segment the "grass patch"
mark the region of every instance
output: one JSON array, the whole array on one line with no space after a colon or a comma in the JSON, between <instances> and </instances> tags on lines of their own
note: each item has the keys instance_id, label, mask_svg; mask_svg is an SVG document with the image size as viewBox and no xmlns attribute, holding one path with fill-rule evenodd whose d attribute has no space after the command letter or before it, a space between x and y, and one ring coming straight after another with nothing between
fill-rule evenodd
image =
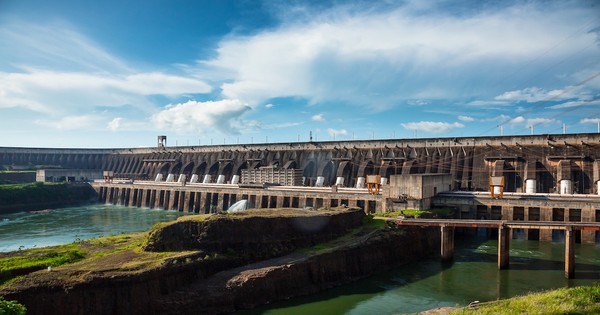
<instances>
[{"instance_id":1,"label":"grass patch","mask_svg":"<svg viewBox=\"0 0 600 315\"><path fill-rule=\"evenodd\" d=\"M48 267L55 267L69 263L75 262L85 258L85 253L75 244L70 244L57 247L53 247L30 250L0 258L0 284L5 282L15 277L35 271L45 269Z\"/></svg>"},{"instance_id":2,"label":"grass patch","mask_svg":"<svg viewBox=\"0 0 600 315\"><path fill-rule=\"evenodd\" d=\"M397 218L398 216L402 216L418 218L451 218L455 210L447 208L433 208L435 209L422 210L408 209L382 213L377 213L377 216L386 217Z\"/></svg>"},{"instance_id":3,"label":"grass patch","mask_svg":"<svg viewBox=\"0 0 600 315\"><path fill-rule=\"evenodd\" d=\"M509 299L483 303L478 308L467 308L450 313L453 314L600 314L600 284L592 286L585 286L570 288L563 288L555 290L530 294Z\"/></svg>"},{"instance_id":4,"label":"grass patch","mask_svg":"<svg viewBox=\"0 0 600 315\"><path fill-rule=\"evenodd\" d=\"M375 228L382 228L386 226L386 222L384 220L380 220L374 219L374 216L372 215L368 215L363 218L363 225L364 227Z\"/></svg>"},{"instance_id":5,"label":"grass patch","mask_svg":"<svg viewBox=\"0 0 600 315\"><path fill-rule=\"evenodd\" d=\"M44 279L52 283L57 280L68 282L84 281L79 278L93 271L99 275L107 275L134 274L158 267L173 260L184 262L193 261L199 252L195 251L163 252L159 253L145 252L141 249L141 245L148 236L148 232L140 232L115 235L91 239L70 244L17 251L5 253L0 253L0 287L9 286L27 286L27 282L21 283L20 279L27 280L23 276L33 272L45 269L49 266L53 267L53 276L49 279L45 271L36 279Z\"/></svg>"}]
</instances>

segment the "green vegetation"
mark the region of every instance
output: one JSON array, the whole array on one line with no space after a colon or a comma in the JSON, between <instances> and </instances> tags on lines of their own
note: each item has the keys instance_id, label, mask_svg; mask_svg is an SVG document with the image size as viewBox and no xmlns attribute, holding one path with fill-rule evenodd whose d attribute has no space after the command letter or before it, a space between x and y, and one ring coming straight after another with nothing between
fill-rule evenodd
<instances>
[{"instance_id":1,"label":"green vegetation","mask_svg":"<svg viewBox=\"0 0 600 315\"><path fill-rule=\"evenodd\" d=\"M37 182L38 183L22 184L8 184L0 185L0 204L8 205L19 204L23 204L43 202L54 201L69 200L72 195L71 191L68 189L68 185L63 183L55 184L48 184Z\"/></svg>"},{"instance_id":2,"label":"green vegetation","mask_svg":"<svg viewBox=\"0 0 600 315\"><path fill-rule=\"evenodd\" d=\"M368 215L363 218L363 225L364 227L377 228L381 228L385 226L386 226L386 222L383 220L376 220L372 214Z\"/></svg>"},{"instance_id":3,"label":"green vegetation","mask_svg":"<svg viewBox=\"0 0 600 315\"><path fill-rule=\"evenodd\" d=\"M378 213L375 215L382 217L386 217L397 218L398 216L402 216L418 218L448 218L452 217L454 209L442 208L435 208L433 209L424 210L420 210L408 209L382 213Z\"/></svg>"},{"instance_id":4,"label":"green vegetation","mask_svg":"<svg viewBox=\"0 0 600 315\"><path fill-rule=\"evenodd\" d=\"M0 257L0 284L20 275L26 274L33 271L40 270L50 267L56 267L61 265L78 261L84 258L85 254L80 250L76 244L69 244L60 246L23 251L17 255L9 255L6 257Z\"/></svg>"},{"instance_id":5,"label":"green vegetation","mask_svg":"<svg viewBox=\"0 0 600 315\"><path fill-rule=\"evenodd\" d=\"M26 308L22 305L15 301L8 301L6 300L2 297L0 297L0 315L22 315L26 314Z\"/></svg>"},{"instance_id":6,"label":"green vegetation","mask_svg":"<svg viewBox=\"0 0 600 315\"><path fill-rule=\"evenodd\" d=\"M88 186L75 185L71 185L67 183L47 183L35 182L37 183L19 184L0 184L0 208L12 208L26 206L34 206L43 209L46 207L50 207L84 201L89 201L94 192L92 188Z\"/></svg>"},{"instance_id":7,"label":"green vegetation","mask_svg":"<svg viewBox=\"0 0 600 315\"><path fill-rule=\"evenodd\" d=\"M570 288L565 288L522 296L509 299L483 303L479 307L466 308L450 313L453 314L555 314L600 314L600 284L592 286L586 286Z\"/></svg>"}]
</instances>

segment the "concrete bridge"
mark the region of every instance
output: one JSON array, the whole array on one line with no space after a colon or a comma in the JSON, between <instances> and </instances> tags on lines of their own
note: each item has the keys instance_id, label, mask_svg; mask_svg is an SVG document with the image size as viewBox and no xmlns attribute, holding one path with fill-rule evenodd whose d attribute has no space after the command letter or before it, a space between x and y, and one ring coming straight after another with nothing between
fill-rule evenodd
<instances>
[{"instance_id":1,"label":"concrete bridge","mask_svg":"<svg viewBox=\"0 0 600 315\"><path fill-rule=\"evenodd\" d=\"M230 182L245 169L254 169L265 166L302 170L305 186L330 186L336 184L355 188L366 175L377 174L386 179L395 174L450 174L452 178L450 190L488 191L488 176L504 176L505 192L597 194L600 177L600 134L569 134L564 135L549 135L415 139L400 139L361 141L295 142L286 143L172 147L113 149L53 149L31 148L0 148L0 167L17 167L48 166L75 169L94 169L115 171L117 177L153 180L160 173L165 180L172 173L175 177L183 173L189 181L193 175L214 183L219 177L225 183Z\"/></svg>"},{"instance_id":2,"label":"concrete bridge","mask_svg":"<svg viewBox=\"0 0 600 315\"><path fill-rule=\"evenodd\" d=\"M511 233L511 229L561 230L565 232L565 278L573 278L575 273L575 231L600 231L600 223L582 222L534 222L494 220L447 220L425 219L406 219L380 218L379 219L387 220L401 226L436 226L441 228L441 244L440 251L442 259L447 260L452 259L454 251L454 227L479 228L487 228L498 229L498 269L505 269L509 267L509 257Z\"/></svg>"}]
</instances>

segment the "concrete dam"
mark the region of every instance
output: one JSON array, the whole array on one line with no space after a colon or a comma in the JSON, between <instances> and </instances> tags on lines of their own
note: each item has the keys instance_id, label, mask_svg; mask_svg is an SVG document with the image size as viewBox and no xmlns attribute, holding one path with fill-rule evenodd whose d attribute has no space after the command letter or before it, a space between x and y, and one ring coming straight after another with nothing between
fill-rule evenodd
<instances>
[{"instance_id":1,"label":"concrete dam","mask_svg":"<svg viewBox=\"0 0 600 315\"><path fill-rule=\"evenodd\" d=\"M185 174L188 181L196 174L204 181L207 174L211 177L206 182L229 182L244 169L254 169L266 166L301 170L305 186L331 186L335 184L346 187L355 187L359 178L371 174L377 174L384 178L401 174L450 174L452 178L451 190L470 191L488 191L490 175L505 176L505 192L558 193L563 189L565 193L594 194L598 192L596 184L600 179L600 134L571 134L567 135L551 135L389 140L309 142L292 142L288 143L168 147L113 149L80 149L14 148L0 147L0 168L23 168L35 166L53 167L65 169L90 169L114 171L116 178L147 179L154 180L159 173L166 178L170 174ZM320 176L323 182L316 182Z\"/></svg>"},{"instance_id":2,"label":"concrete dam","mask_svg":"<svg viewBox=\"0 0 600 315\"><path fill-rule=\"evenodd\" d=\"M275 143L169 147L159 140L158 146L149 148L99 149L0 148L0 168L12 169L39 168L58 168L64 170L80 170L111 171L111 181L96 181L92 184L98 193L100 202L155 208L172 209L193 213L207 213L225 209L238 200L245 199L257 207L315 207L344 205L360 207L369 212L436 206L455 207L459 217L472 219L600 222L600 134L554 134L548 135L377 140ZM490 177L501 178L504 196L500 199L490 193ZM577 241L595 242L599 235L593 231L580 231ZM368 189L368 179L377 174L377 193ZM273 170L270 177L243 177L253 171L253 176L265 170ZM546 239L552 236L544 232L526 237ZM78 180L85 178L73 175L61 179ZM276 186L262 184L274 182L282 185ZM46 175L45 181L58 178Z\"/></svg>"}]
</instances>

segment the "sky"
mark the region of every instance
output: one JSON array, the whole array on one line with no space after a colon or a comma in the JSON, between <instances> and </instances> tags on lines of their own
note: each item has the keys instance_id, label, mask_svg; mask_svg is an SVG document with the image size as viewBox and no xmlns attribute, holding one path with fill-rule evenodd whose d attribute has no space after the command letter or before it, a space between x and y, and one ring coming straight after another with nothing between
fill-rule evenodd
<instances>
[{"instance_id":1,"label":"sky","mask_svg":"<svg viewBox=\"0 0 600 315\"><path fill-rule=\"evenodd\" d=\"M61 0L0 0L0 147L124 148L157 146L157 135L167 135L167 146L310 141L317 141L459 137L600 132L600 1L512 1L451 1L409 0L405 1L281 0L117 0L89 1Z\"/></svg>"}]
</instances>

